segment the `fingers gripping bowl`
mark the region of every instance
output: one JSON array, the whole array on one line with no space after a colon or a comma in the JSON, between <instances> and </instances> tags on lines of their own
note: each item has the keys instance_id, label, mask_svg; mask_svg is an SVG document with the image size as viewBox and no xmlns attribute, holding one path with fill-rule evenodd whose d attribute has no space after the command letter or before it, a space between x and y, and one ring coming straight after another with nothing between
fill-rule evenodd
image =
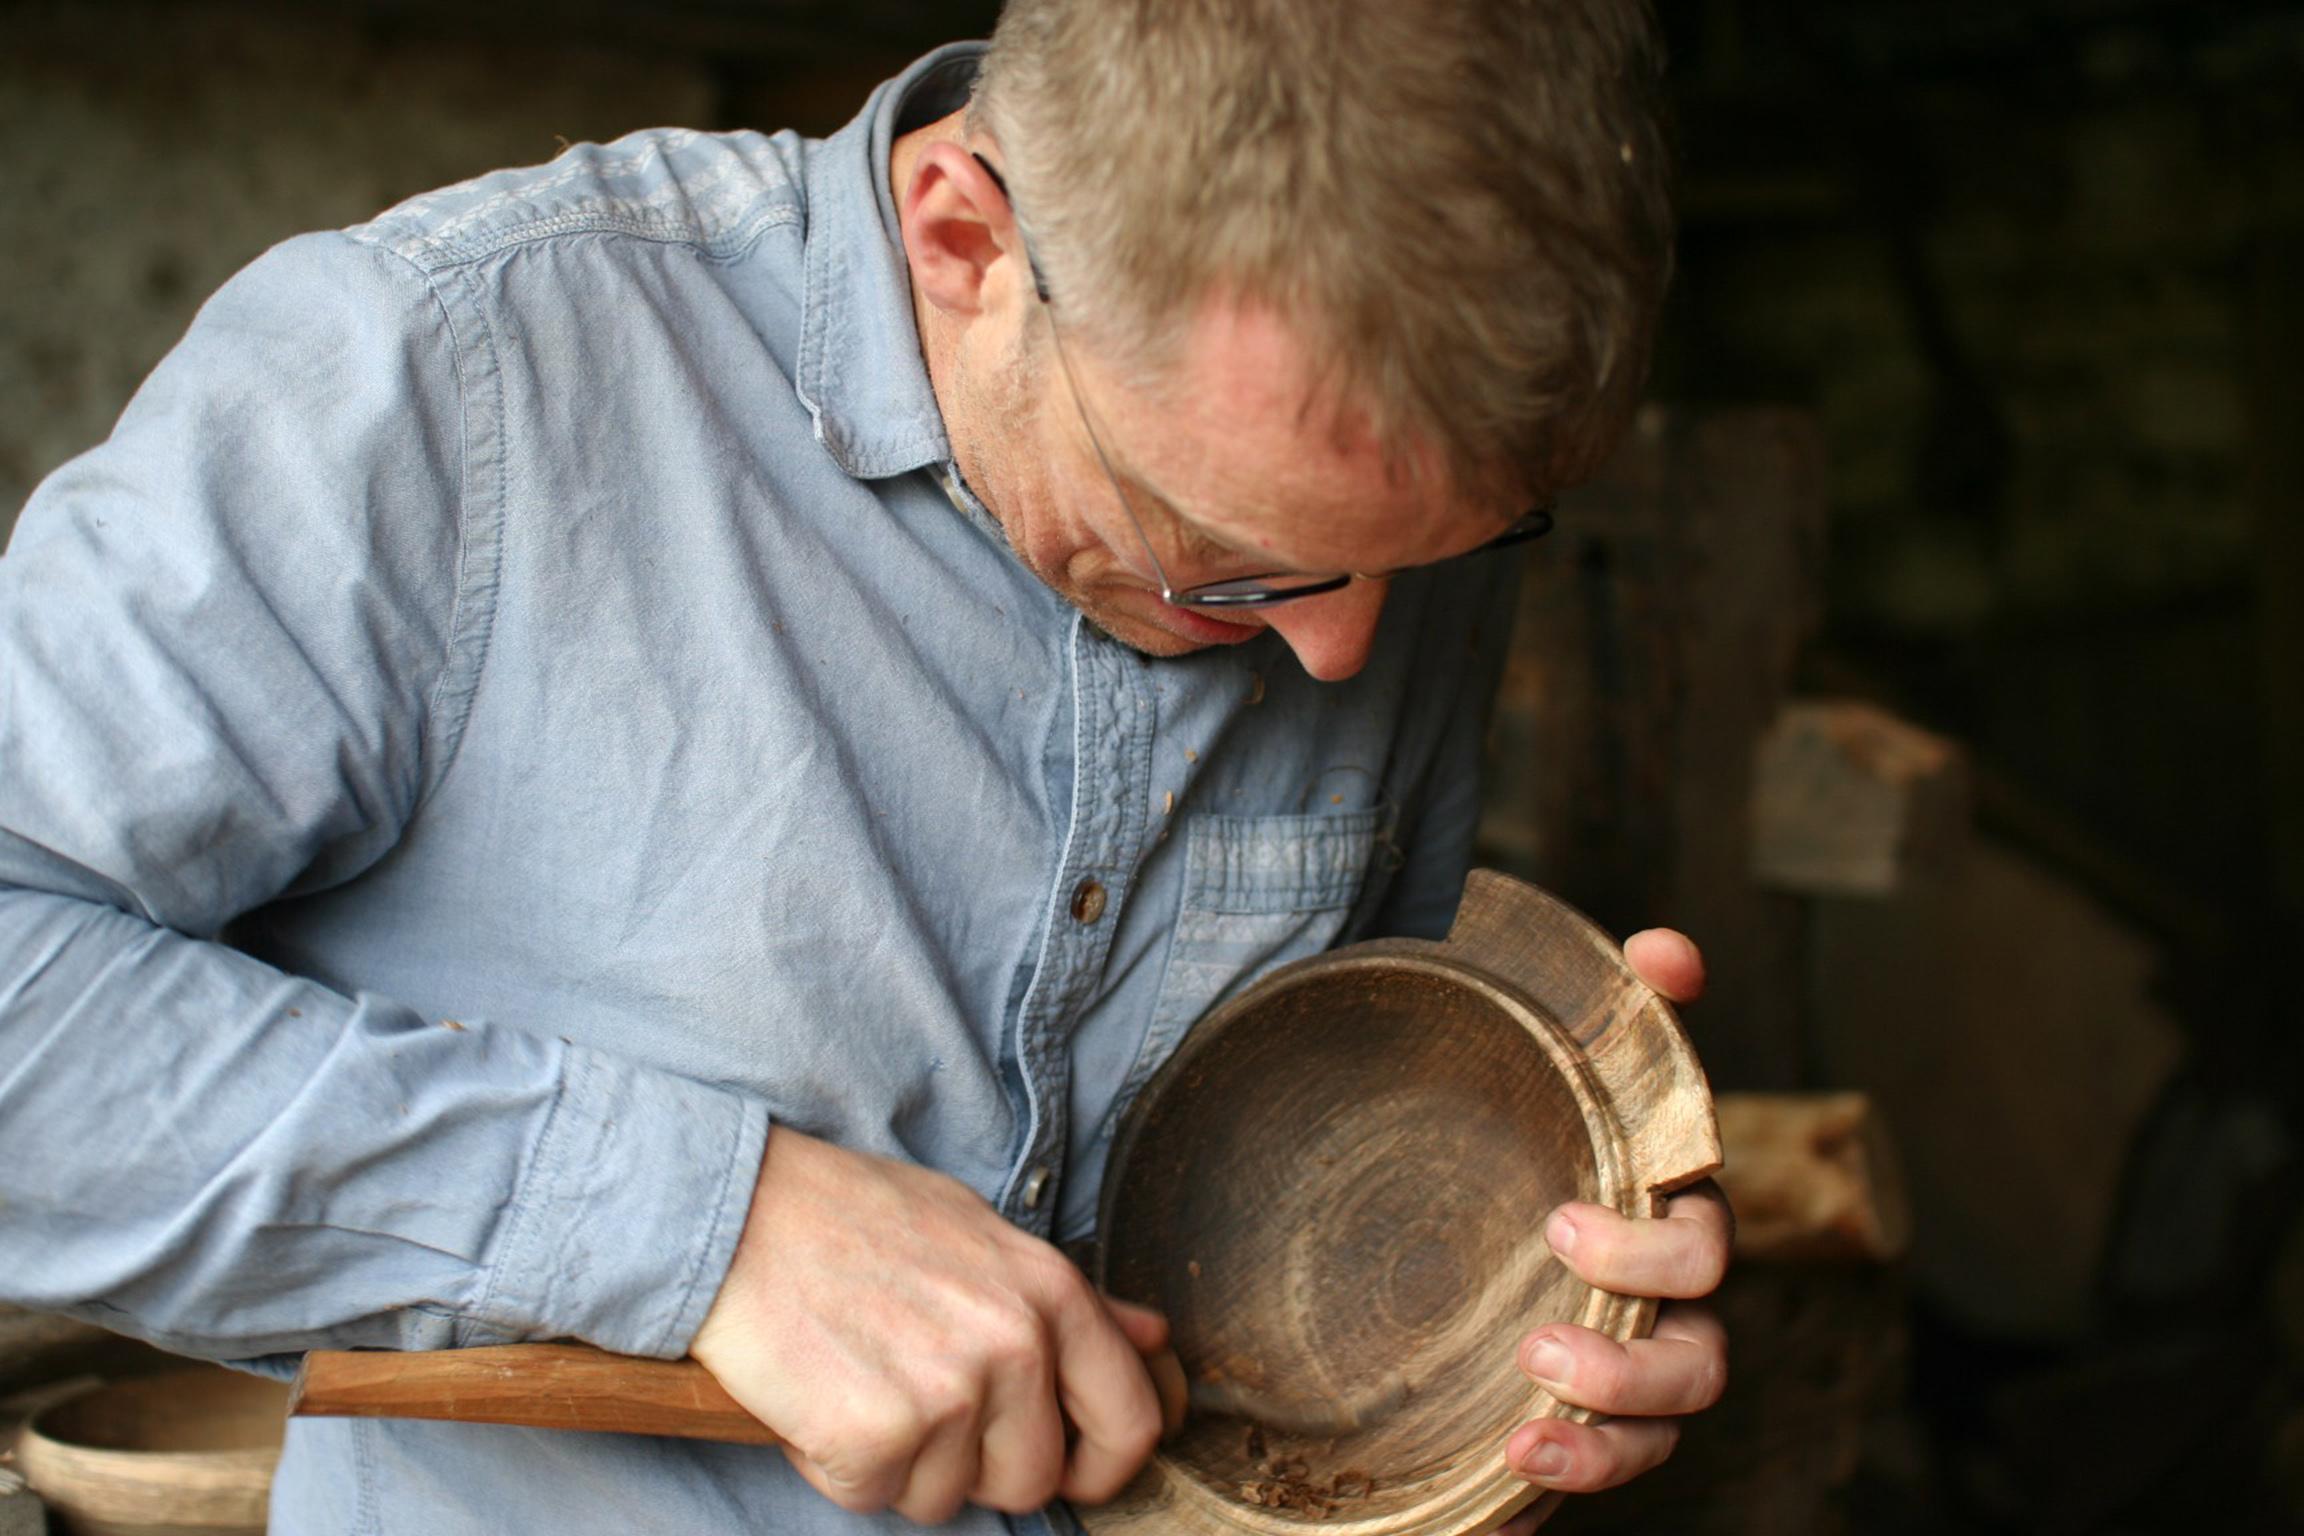
<instances>
[{"instance_id":1,"label":"fingers gripping bowl","mask_svg":"<svg viewBox=\"0 0 2304 1536\"><path fill-rule=\"evenodd\" d=\"M1383 940L1281 969L1203 1019L1127 1115L1107 1175L1093 1275L1106 1290L1164 1311L1199 1402L1230 1400L1235 1412L1198 1413L1115 1504L1078 1512L1092 1535L1322 1531L1447 1536L1490 1530L1536 1496L1503 1462L1501 1447L1516 1425L1547 1414L1586 1418L1534 1385L1516 1368L1516 1341L1542 1322L1572 1321L1622 1339L1648 1332L1655 1305L1599 1292L1579 1281L1544 1245L1543 1217L1564 1200L1593 1200L1638 1216L1719 1165L1717 1133L1702 1072L1668 1005L1634 978L1609 936L1553 897L1497 874L1476 872L1445 944Z\"/></svg>"}]
</instances>

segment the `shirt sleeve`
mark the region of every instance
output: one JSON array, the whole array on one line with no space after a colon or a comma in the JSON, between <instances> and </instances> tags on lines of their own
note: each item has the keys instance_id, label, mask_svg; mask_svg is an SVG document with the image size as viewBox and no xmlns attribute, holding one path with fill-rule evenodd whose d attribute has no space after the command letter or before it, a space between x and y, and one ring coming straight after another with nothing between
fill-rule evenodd
<instances>
[{"instance_id":1,"label":"shirt sleeve","mask_svg":"<svg viewBox=\"0 0 2304 1536\"><path fill-rule=\"evenodd\" d=\"M291 240L226 285L134 399L108 442L57 471L35 494L0 565L0 1290L15 1303L71 1313L185 1353L231 1358L350 1346L424 1348L568 1335L636 1354L679 1355L715 1294L744 1218L768 1127L761 1106L725 1089L481 1019L450 1027L381 995L342 995L262 964L224 942L233 918L283 894L347 880L386 856L449 761L480 655L488 574L466 538L460 339L423 273L343 234Z\"/></svg>"}]
</instances>

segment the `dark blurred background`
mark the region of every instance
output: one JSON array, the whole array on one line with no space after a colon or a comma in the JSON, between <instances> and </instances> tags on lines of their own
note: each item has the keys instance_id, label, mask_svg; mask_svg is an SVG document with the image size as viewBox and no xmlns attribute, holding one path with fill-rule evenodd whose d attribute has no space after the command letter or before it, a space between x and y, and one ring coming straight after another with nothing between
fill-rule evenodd
<instances>
[{"instance_id":1,"label":"dark blurred background","mask_svg":"<svg viewBox=\"0 0 2304 1536\"><path fill-rule=\"evenodd\" d=\"M2304 1203L2297 1182L2304 1070L2284 968L2304 930L2304 4L2244 0L1660 0L1673 54L1684 238L1650 406L1611 470L1536 550L1499 723L1486 858L1548 882L1619 930L1672 921L1707 944L1716 988L1688 1019L1722 1092L1735 1094L1866 1095L1861 1201L1910 1208L1911 1235L1810 1255L1755 1251L1722 1301L1737 1328L1737 1392L1648 1486L1571 1506L1559 1530L2033 1533L2304 1530ZM997 5L904 0L261 3L0 3L0 400L0 517L60 461L96 441L207 292L269 244L300 230L355 222L416 191L646 125L830 129L924 46L987 31ZM90 1359L88 1341L23 1317L0 1320L0 1389Z\"/></svg>"}]
</instances>

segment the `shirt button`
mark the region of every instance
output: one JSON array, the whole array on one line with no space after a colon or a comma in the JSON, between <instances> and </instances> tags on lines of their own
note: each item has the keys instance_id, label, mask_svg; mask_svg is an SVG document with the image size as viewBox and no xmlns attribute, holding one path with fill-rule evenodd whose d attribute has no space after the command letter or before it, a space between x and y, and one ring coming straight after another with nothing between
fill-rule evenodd
<instances>
[{"instance_id":1,"label":"shirt button","mask_svg":"<svg viewBox=\"0 0 2304 1536\"><path fill-rule=\"evenodd\" d=\"M1051 1177L1051 1171L1045 1164L1034 1167L1028 1174L1021 1192L1021 1204L1028 1210L1037 1210L1044 1196Z\"/></svg>"},{"instance_id":2,"label":"shirt button","mask_svg":"<svg viewBox=\"0 0 2304 1536\"><path fill-rule=\"evenodd\" d=\"M1082 881L1076 888L1071 898L1070 911L1075 920L1083 925L1091 925L1098 921L1106 909L1107 897L1105 889L1097 880L1090 878Z\"/></svg>"}]
</instances>

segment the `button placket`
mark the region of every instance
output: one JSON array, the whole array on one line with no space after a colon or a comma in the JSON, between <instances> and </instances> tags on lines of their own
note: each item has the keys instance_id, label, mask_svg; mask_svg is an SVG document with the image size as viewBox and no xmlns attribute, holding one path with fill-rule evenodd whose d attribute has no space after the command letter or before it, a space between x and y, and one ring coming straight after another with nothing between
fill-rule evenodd
<instances>
[{"instance_id":1,"label":"button placket","mask_svg":"<svg viewBox=\"0 0 2304 1536\"><path fill-rule=\"evenodd\" d=\"M1142 666L1126 666L1127 652L1076 620L1072 647L1075 711L1073 798L1065 848L1052 890L1040 959L1018 1019L1018 1055L1027 1091L1028 1124L999 1205L1021 1227L1046 1235L1057 1204L1047 1195L1059 1176L1067 1141L1071 1030L1102 976L1141 838L1150 782L1154 703Z\"/></svg>"}]
</instances>

